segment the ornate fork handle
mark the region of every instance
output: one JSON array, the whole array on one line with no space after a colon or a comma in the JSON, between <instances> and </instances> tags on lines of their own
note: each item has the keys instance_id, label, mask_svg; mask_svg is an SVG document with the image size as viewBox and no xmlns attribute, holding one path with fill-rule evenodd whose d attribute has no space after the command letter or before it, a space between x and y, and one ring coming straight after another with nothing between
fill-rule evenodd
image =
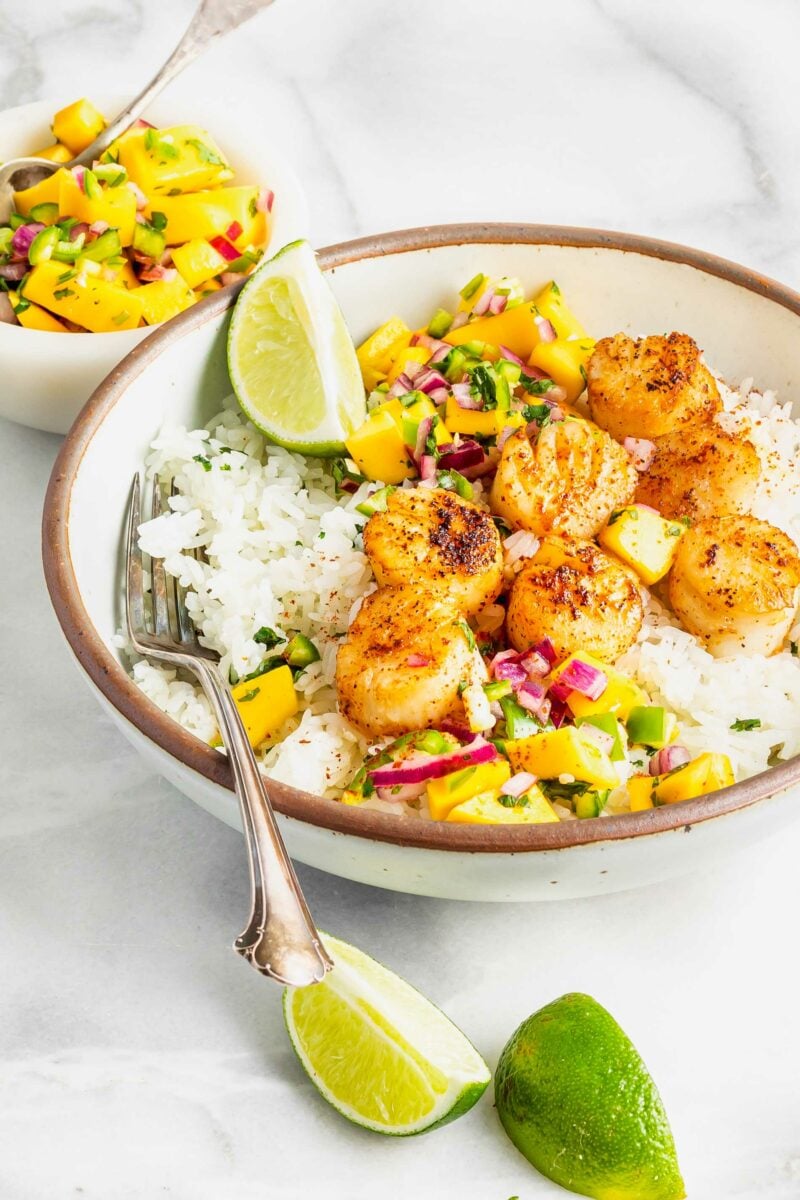
<instances>
[{"instance_id":1,"label":"ornate fork handle","mask_svg":"<svg viewBox=\"0 0 800 1200\"><path fill-rule=\"evenodd\" d=\"M212 704L234 774L248 853L252 901L251 915L246 928L234 943L236 950L258 970L281 982L296 983L299 975L307 975L309 982L320 981L333 964L318 936L283 841L258 767L234 700L216 663L203 659L192 659L187 665L195 672Z\"/></svg>"},{"instance_id":2,"label":"ornate fork handle","mask_svg":"<svg viewBox=\"0 0 800 1200\"><path fill-rule=\"evenodd\" d=\"M73 160L73 164L88 166L103 153L116 137L127 129L162 89L213 42L234 29L271 4L274 0L202 0L181 40L163 65L142 91L88 147Z\"/></svg>"}]
</instances>

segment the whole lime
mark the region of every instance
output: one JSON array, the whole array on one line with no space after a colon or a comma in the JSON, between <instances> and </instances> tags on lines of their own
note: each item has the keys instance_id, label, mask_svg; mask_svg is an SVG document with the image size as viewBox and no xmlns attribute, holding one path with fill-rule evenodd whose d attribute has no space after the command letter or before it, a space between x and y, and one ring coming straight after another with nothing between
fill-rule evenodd
<instances>
[{"instance_id":1,"label":"whole lime","mask_svg":"<svg viewBox=\"0 0 800 1200\"><path fill-rule=\"evenodd\" d=\"M571 1191L600 1200L682 1200L686 1193L678 1165L674 1141L659 1093L636 1049L612 1016L588 994L566 994L532 1015L522 1023L502 1050L495 1077L495 1094L498 1116L513 1143L540 1173Z\"/></svg>"}]
</instances>

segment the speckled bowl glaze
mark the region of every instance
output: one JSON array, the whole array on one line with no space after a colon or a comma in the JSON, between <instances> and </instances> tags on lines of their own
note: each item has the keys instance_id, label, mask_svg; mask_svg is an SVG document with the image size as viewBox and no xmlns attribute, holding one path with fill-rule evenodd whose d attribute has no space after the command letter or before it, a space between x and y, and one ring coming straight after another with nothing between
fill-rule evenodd
<instances>
[{"instance_id":1,"label":"speckled bowl glaze","mask_svg":"<svg viewBox=\"0 0 800 1200\"><path fill-rule=\"evenodd\" d=\"M800 295L731 263L689 249L638 237L584 229L488 224L426 228L392 233L330 247L319 255L357 341L395 312L416 325L478 271L520 276L529 290L555 276L593 334L678 329L690 332L729 381L750 377L791 399L800 382ZM54 469L44 509L43 546L48 588L66 640L101 704L153 767L205 809L235 827L238 815L227 759L181 729L134 686L112 644L122 619L121 539L129 486L151 440L164 421L203 425L229 390L224 357L225 331L234 294L227 292L209 298L155 332L129 354L96 391L69 434ZM365 883L434 897L503 901L588 896L644 885L709 865L720 856L780 827L799 811L800 760L795 759L710 796L641 813L539 826L470 826L420 822L340 805L276 783L270 787L290 852L302 862Z\"/></svg>"},{"instance_id":2,"label":"speckled bowl glaze","mask_svg":"<svg viewBox=\"0 0 800 1200\"><path fill-rule=\"evenodd\" d=\"M152 327L111 333L66 335L27 329L0 323L0 415L25 425L55 433L66 433L88 397L119 361L152 332ZM276 192L268 247L273 252L306 232L307 206L303 191L291 167L271 146L269 125L254 115L227 112L214 92L197 96L190 105L171 99L169 93L157 99L143 116L155 124L172 125L191 123L208 128L227 155L236 175L234 183L260 183ZM50 124L53 114L73 96L56 100L39 101L0 113L0 162L26 153L53 142ZM101 95L92 97L108 118L121 111L130 97Z\"/></svg>"}]
</instances>

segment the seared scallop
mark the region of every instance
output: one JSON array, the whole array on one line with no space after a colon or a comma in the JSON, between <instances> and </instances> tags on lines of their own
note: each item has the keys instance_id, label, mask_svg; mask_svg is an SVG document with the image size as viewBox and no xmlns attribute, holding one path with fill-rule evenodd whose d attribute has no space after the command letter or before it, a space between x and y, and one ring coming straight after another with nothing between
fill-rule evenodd
<instances>
[{"instance_id":1,"label":"seared scallop","mask_svg":"<svg viewBox=\"0 0 800 1200\"><path fill-rule=\"evenodd\" d=\"M503 556L499 535L490 513L444 489L397 489L389 498L386 511L374 513L364 528L364 547L379 585L397 585L416 582L431 588L444 589L462 612L474 615L497 597L502 587Z\"/></svg>"},{"instance_id":2,"label":"seared scallop","mask_svg":"<svg viewBox=\"0 0 800 1200\"><path fill-rule=\"evenodd\" d=\"M552 643L558 660L581 650L613 663L634 642L643 620L643 602L639 585L632 571L602 551L593 542L547 537L536 555L515 579L510 595L507 618L508 637L514 647L521 652L548 637Z\"/></svg>"},{"instance_id":3,"label":"seared scallop","mask_svg":"<svg viewBox=\"0 0 800 1200\"><path fill-rule=\"evenodd\" d=\"M780 650L794 621L800 596L800 556L793 541L785 533L766 522L745 514L706 518L692 527L680 539L669 582L669 597L673 610L688 631L704 640L709 651L717 657L736 655L770 655Z\"/></svg>"},{"instance_id":4,"label":"seared scallop","mask_svg":"<svg viewBox=\"0 0 800 1200\"><path fill-rule=\"evenodd\" d=\"M448 716L464 717L459 685L472 683L476 667L471 634L455 602L444 594L411 585L382 588L367 596L349 630L347 639L338 649L336 679L341 712L357 727L371 737L395 736L414 729L433 727Z\"/></svg>"},{"instance_id":5,"label":"seared scallop","mask_svg":"<svg viewBox=\"0 0 800 1200\"><path fill-rule=\"evenodd\" d=\"M620 441L626 436L650 439L661 437L690 423L709 420L722 407L716 382L702 360L701 350L687 334L653 335L636 341L621 333L597 342L587 368L588 403L593 420Z\"/></svg>"},{"instance_id":6,"label":"seared scallop","mask_svg":"<svg viewBox=\"0 0 800 1200\"><path fill-rule=\"evenodd\" d=\"M687 516L692 522L714 515L736 514L750 511L761 472L760 461L754 445L745 437L725 432L714 422L704 425L685 428L658 439L652 462L640 476L635 501L655 508L668 520Z\"/></svg>"},{"instance_id":7,"label":"seared scallop","mask_svg":"<svg viewBox=\"0 0 800 1200\"><path fill-rule=\"evenodd\" d=\"M569 418L549 425L536 434L521 428L505 441L490 496L492 510L517 529L522 528L540 536L551 533L575 537L591 537L606 523L611 512L631 501L636 485L637 474L626 452L606 433L591 422L583 419Z\"/></svg>"}]
</instances>

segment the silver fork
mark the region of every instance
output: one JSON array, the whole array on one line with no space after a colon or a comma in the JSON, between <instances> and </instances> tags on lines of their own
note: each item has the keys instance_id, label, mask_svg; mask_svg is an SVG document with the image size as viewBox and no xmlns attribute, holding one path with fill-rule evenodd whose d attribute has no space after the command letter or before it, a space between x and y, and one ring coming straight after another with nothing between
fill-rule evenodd
<instances>
[{"instance_id":1,"label":"silver fork","mask_svg":"<svg viewBox=\"0 0 800 1200\"><path fill-rule=\"evenodd\" d=\"M233 947L258 971L284 984L302 986L321 981L333 964L316 929L282 839L265 786L228 683L219 668L219 654L201 645L186 607L184 589L166 573L162 559L151 559L152 622L148 622L143 575L143 558L138 541L138 528L142 520L139 473L133 479L128 516L126 546L126 613L129 638L137 653L192 672L203 688L213 708L232 767L247 847L251 888L251 912L247 925ZM151 517L162 513L162 480L153 479Z\"/></svg>"}]
</instances>

